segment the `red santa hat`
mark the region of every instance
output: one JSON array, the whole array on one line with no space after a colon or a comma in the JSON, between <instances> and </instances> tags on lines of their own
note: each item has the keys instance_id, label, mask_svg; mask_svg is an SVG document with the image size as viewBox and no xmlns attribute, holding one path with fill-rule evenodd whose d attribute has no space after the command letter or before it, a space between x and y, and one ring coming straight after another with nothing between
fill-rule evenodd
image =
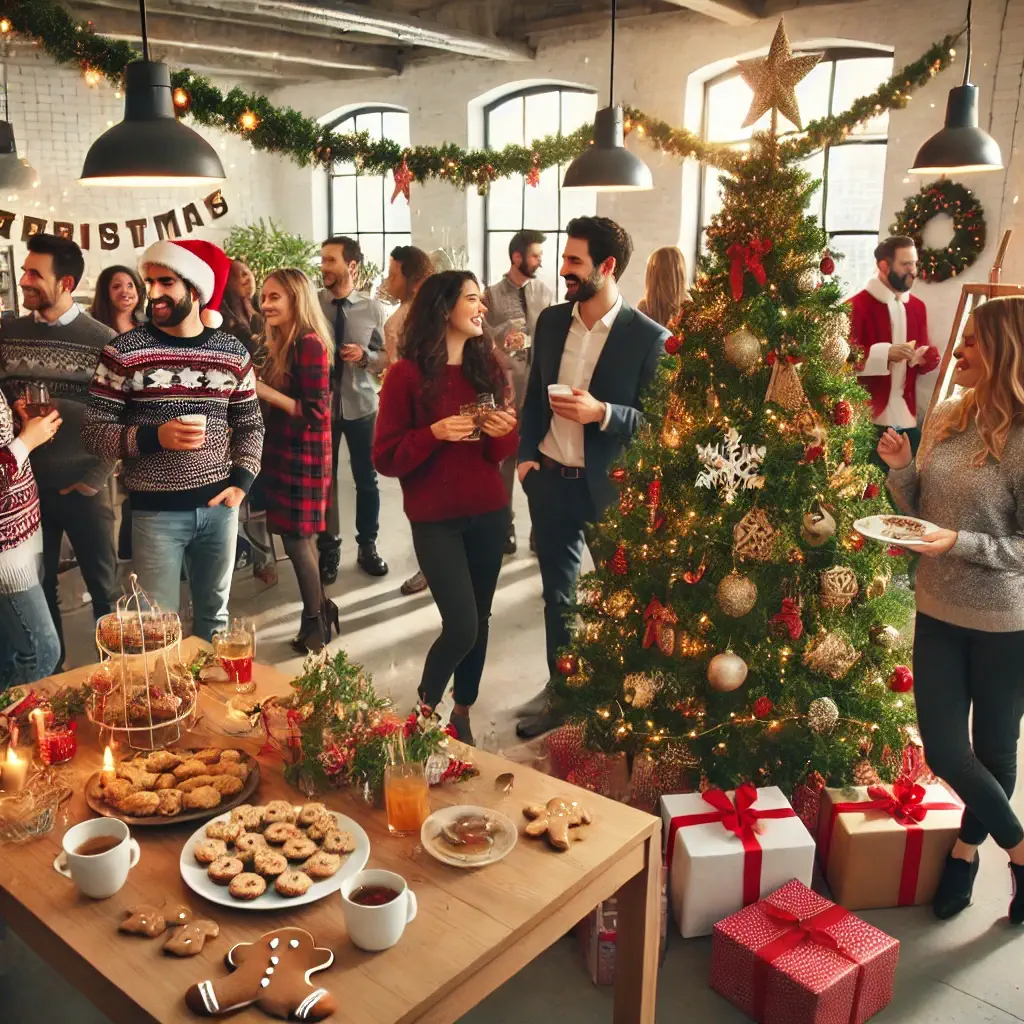
<instances>
[{"instance_id":1,"label":"red santa hat","mask_svg":"<svg viewBox=\"0 0 1024 1024\"><path fill-rule=\"evenodd\" d=\"M201 319L206 327L219 328L224 321L219 309L228 279L232 261L221 248L210 242L190 239L165 239L155 243L145 250L139 261L139 267L143 272L146 264L156 264L170 269L196 289L202 309Z\"/></svg>"}]
</instances>

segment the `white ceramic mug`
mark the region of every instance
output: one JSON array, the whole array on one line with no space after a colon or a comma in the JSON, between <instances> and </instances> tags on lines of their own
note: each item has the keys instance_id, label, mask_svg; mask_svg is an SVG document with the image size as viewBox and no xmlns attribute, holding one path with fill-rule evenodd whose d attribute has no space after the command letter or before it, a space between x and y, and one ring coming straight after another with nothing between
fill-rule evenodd
<instances>
[{"instance_id":1,"label":"white ceramic mug","mask_svg":"<svg viewBox=\"0 0 1024 1024\"><path fill-rule=\"evenodd\" d=\"M188 425L201 427L205 433L207 425L207 416L204 414L186 414L178 417L180 422Z\"/></svg>"},{"instance_id":2,"label":"white ceramic mug","mask_svg":"<svg viewBox=\"0 0 1024 1024\"><path fill-rule=\"evenodd\" d=\"M358 947L368 951L381 951L392 947L400 940L407 924L413 921L417 914L418 908L416 897L402 876L385 870L364 870L346 880L340 889L346 926L351 941ZM372 886L384 886L398 893L397 897L385 904L370 906L354 903L349 897L358 889Z\"/></svg>"},{"instance_id":3,"label":"white ceramic mug","mask_svg":"<svg viewBox=\"0 0 1024 1024\"><path fill-rule=\"evenodd\" d=\"M112 818L98 818L86 821L74 826L64 835L62 843L63 850L54 863L55 870L73 881L83 894L95 899L110 898L123 887L129 872L139 861L141 853L138 843L130 837L128 826L122 821ZM118 845L104 852L93 855L81 855L74 852L91 839L107 836L118 839Z\"/></svg>"}]
</instances>

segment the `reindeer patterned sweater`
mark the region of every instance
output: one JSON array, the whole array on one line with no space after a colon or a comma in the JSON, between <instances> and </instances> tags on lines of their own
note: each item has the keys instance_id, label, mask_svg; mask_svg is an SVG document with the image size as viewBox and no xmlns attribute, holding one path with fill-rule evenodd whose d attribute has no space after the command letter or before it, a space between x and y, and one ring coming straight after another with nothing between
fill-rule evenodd
<instances>
[{"instance_id":1,"label":"reindeer patterned sweater","mask_svg":"<svg viewBox=\"0 0 1024 1024\"><path fill-rule=\"evenodd\" d=\"M12 411L4 397L0 394L0 594L20 593L39 583L41 549L40 514L36 484L25 444L14 436Z\"/></svg>"},{"instance_id":2,"label":"reindeer patterned sweater","mask_svg":"<svg viewBox=\"0 0 1024 1024\"><path fill-rule=\"evenodd\" d=\"M82 436L87 447L101 458L124 460L124 477L133 510L187 510L201 507L228 485L248 490L260 468L264 427L255 391L255 377L249 355L240 341L224 331L207 328L191 339L172 336L147 323L112 340L104 350L92 382ZM192 451L164 450L158 436L158 426L181 415L205 415L207 437L202 447Z\"/></svg>"}]
</instances>

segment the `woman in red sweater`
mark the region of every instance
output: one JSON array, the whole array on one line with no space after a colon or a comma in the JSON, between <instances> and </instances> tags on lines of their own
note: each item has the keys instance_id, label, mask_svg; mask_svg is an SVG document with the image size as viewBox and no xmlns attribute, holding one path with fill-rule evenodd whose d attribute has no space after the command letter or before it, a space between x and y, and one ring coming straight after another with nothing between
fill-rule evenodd
<instances>
[{"instance_id":1,"label":"woman in red sweater","mask_svg":"<svg viewBox=\"0 0 1024 1024\"><path fill-rule=\"evenodd\" d=\"M499 471L500 462L517 452L518 436L505 380L489 339L483 336L484 307L475 275L464 271L448 271L430 277L421 285L409 313L399 351L401 358L390 367L382 388L372 459L379 473L400 478L406 513L412 526L414 549L442 618L442 631L428 653L419 689L420 698L433 709L441 699L453 674L455 707L450 720L462 742L473 743L468 711L477 697L486 654L489 618L509 524L509 497ZM460 413L463 407L476 404L484 395L493 397L496 409L480 421L479 437L474 440L475 418Z\"/></svg>"}]
</instances>

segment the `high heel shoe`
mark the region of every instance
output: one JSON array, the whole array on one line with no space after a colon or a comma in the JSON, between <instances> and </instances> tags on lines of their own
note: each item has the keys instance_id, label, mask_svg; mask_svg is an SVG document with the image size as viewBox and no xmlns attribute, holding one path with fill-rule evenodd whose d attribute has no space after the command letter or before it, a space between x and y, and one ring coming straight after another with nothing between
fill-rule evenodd
<instances>
[{"instance_id":1,"label":"high heel shoe","mask_svg":"<svg viewBox=\"0 0 1024 1024\"><path fill-rule=\"evenodd\" d=\"M331 634L331 627L340 637L340 611L336 603L326 595L326 591L322 587L321 598L321 614L324 621L327 640L329 643Z\"/></svg>"},{"instance_id":2,"label":"high heel shoe","mask_svg":"<svg viewBox=\"0 0 1024 1024\"><path fill-rule=\"evenodd\" d=\"M299 634L291 643L291 648L300 654L317 653L329 642L329 631L322 613L312 616L302 615Z\"/></svg>"},{"instance_id":3,"label":"high heel shoe","mask_svg":"<svg viewBox=\"0 0 1024 1024\"><path fill-rule=\"evenodd\" d=\"M1024 866L1011 862L1010 866L1012 883L1012 897L1008 913L1008 917L1011 924L1018 925L1024 924Z\"/></svg>"}]
</instances>

